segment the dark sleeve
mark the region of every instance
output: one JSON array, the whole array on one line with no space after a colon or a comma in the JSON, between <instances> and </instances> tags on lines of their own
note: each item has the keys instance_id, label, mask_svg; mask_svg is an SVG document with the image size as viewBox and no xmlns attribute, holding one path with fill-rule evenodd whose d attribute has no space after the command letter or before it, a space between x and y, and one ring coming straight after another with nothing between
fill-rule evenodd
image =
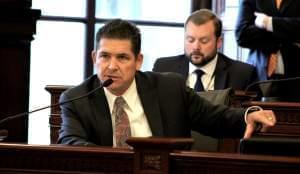
<instances>
[{"instance_id":1,"label":"dark sleeve","mask_svg":"<svg viewBox=\"0 0 300 174\"><path fill-rule=\"evenodd\" d=\"M250 80L251 83L256 82L259 80L257 71L255 67L253 67L251 73L252 74L251 77L251 82Z\"/></svg>"},{"instance_id":2,"label":"dark sleeve","mask_svg":"<svg viewBox=\"0 0 300 174\"><path fill-rule=\"evenodd\" d=\"M252 65L249 69L249 77L248 82L243 90L244 90L250 85L258 81L259 81L258 74L256 68L253 66Z\"/></svg>"},{"instance_id":3,"label":"dark sleeve","mask_svg":"<svg viewBox=\"0 0 300 174\"><path fill-rule=\"evenodd\" d=\"M299 35L300 27L300 17L298 16L296 17L273 17L272 24L273 22L273 35L281 40L282 40L282 42L294 43L295 42L299 43L300 41L300 33Z\"/></svg>"},{"instance_id":4,"label":"dark sleeve","mask_svg":"<svg viewBox=\"0 0 300 174\"><path fill-rule=\"evenodd\" d=\"M186 88L186 92L188 97L189 102L189 110L188 110L191 121L192 129L206 135L215 137L219 138L224 137L237 138L241 138L244 134L246 124L244 120L244 109L238 108L231 108L224 105L215 105L205 99L201 97L190 88Z\"/></svg>"},{"instance_id":5,"label":"dark sleeve","mask_svg":"<svg viewBox=\"0 0 300 174\"><path fill-rule=\"evenodd\" d=\"M272 51L278 50L279 44L279 40L275 39L272 33L256 27L254 23L255 19L254 13L257 9L256 10L256 5L254 0L243 0L239 7L238 19L237 22L235 32L237 42L239 46L248 48L253 49L264 49L271 50L268 52L274 52Z\"/></svg>"},{"instance_id":6,"label":"dark sleeve","mask_svg":"<svg viewBox=\"0 0 300 174\"><path fill-rule=\"evenodd\" d=\"M59 132L59 136L58 141L59 144L79 145L88 146L97 146L93 143L88 141L87 142L88 136L85 130L82 125L80 120L77 114L76 108L73 104L73 102L69 102L64 104L60 106L61 108L61 117L62 119L61 128ZM69 99L66 93L62 93L61 97L60 98L60 102L63 102L69 100Z\"/></svg>"}]
</instances>

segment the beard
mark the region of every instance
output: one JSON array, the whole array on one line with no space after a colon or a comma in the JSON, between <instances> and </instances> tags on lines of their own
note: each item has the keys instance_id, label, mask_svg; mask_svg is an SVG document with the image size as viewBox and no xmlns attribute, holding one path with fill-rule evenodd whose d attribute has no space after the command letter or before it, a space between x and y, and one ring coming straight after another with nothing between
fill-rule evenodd
<instances>
[{"instance_id":1,"label":"beard","mask_svg":"<svg viewBox=\"0 0 300 174\"><path fill-rule=\"evenodd\" d=\"M186 56L192 64L198 67L204 66L205 65L209 63L209 62L213 60L217 53L217 51L215 51L212 53L206 56L201 52L199 51L194 51L189 54L185 53Z\"/></svg>"}]
</instances>

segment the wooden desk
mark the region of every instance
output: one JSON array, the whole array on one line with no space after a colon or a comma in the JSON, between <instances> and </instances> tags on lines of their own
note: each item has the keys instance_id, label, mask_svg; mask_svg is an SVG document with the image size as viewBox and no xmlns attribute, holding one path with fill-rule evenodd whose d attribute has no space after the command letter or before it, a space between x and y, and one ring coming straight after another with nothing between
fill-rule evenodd
<instances>
[{"instance_id":1,"label":"wooden desk","mask_svg":"<svg viewBox=\"0 0 300 174\"><path fill-rule=\"evenodd\" d=\"M273 110L276 116L277 120L277 124L273 127L266 133L262 133L259 135L268 136L293 136L300 137L300 103L298 102L266 102L254 101L251 101L243 103L243 107L246 107L255 105L260 106L264 109L269 109Z\"/></svg>"},{"instance_id":2,"label":"wooden desk","mask_svg":"<svg viewBox=\"0 0 300 174\"><path fill-rule=\"evenodd\" d=\"M133 165L133 151L127 150L107 148L97 147L99 148L67 146L59 145L42 146L34 145L9 144L0 144L0 174L10 174L14 173L19 174L35 174L39 173L56 174L69 174L84 173L84 174L97 172L100 173L133 173L132 163Z\"/></svg>"},{"instance_id":3,"label":"wooden desk","mask_svg":"<svg viewBox=\"0 0 300 174\"><path fill-rule=\"evenodd\" d=\"M133 139L130 144L134 144L134 149L123 149L99 147L85 147L58 145L43 146L33 145L11 144L0 144L0 174L42 174L74 174L78 173L83 174L94 174L96 173L109 174L197 174L201 173L206 174L255 174L261 173L278 174L296 174L300 173L300 158L292 157L280 157L256 155L245 155L226 153L216 153L192 152L177 150L179 146L192 142L188 139L156 139L153 141L150 139Z\"/></svg>"},{"instance_id":4,"label":"wooden desk","mask_svg":"<svg viewBox=\"0 0 300 174\"><path fill-rule=\"evenodd\" d=\"M213 153L197 152L199 153L191 152L178 152L176 153L171 153L172 164L171 167L171 173L174 174L238 174L291 174L300 172L300 165L299 167L300 158L284 157L279 157L256 155L246 155L227 153Z\"/></svg>"}]
</instances>

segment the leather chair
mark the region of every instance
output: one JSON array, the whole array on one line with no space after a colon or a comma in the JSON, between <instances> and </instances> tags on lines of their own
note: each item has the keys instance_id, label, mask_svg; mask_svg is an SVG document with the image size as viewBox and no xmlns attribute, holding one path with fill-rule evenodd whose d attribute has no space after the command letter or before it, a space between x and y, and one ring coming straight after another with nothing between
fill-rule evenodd
<instances>
[{"instance_id":1,"label":"leather chair","mask_svg":"<svg viewBox=\"0 0 300 174\"><path fill-rule=\"evenodd\" d=\"M194 142L191 148L191 150L200 151L213 152L217 152L219 151L219 147L220 141L219 139L204 135L194 131L191 132L192 137L194 140ZM207 100L208 100L214 104L222 104L230 106L231 102L231 96L233 95L233 91L232 88L226 88L228 89L216 90L202 92L198 92L199 95Z\"/></svg>"}]
</instances>

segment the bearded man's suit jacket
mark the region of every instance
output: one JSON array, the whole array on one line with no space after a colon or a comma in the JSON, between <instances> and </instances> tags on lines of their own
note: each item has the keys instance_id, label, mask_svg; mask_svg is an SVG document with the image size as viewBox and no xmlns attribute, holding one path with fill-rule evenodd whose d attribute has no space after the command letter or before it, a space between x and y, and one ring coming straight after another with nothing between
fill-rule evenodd
<instances>
[{"instance_id":1,"label":"bearded man's suit jacket","mask_svg":"<svg viewBox=\"0 0 300 174\"><path fill-rule=\"evenodd\" d=\"M190 137L191 129L210 136L219 137L242 137L245 129L244 113L244 109L237 109L229 108L223 105L214 105L202 98L190 88L186 87L185 81L179 74L172 73L137 72L135 77L136 81L137 91L139 96L153 136L166 137ZM87 97L61 105L61 109L62 123L58 143L78 145L90 145L113 146L113 137L111 116L107 100L103 89L100 89ZM68 90L61 95L60 102L83 95L87 93L100 85L100 82L95 74L78 86Z\"/></svg>"},{"instance_id":2,"label":"bearded man's suit jacket","mask_svg":"<svg viewBox=\"0 0 300 174\"><path fill-rule=\"evenodd\" d=\"M239 15L236 28L236 33L237 43L241 46L250 49L249 56L247 62L256 66L260 81L261 80L267 80L267 73L266 71L269 57L271 53L275 53L280 50L283 59L285 72L284 76L285 78L294 77L299 77L300 75L299 67L300 63L300 9L299 11L300 4L300 0L282 0L280 8L277 9L275 0L243 0L240 6ZM273 17L272 24L273 22L273 32L269 32L263 29L256 28L254 23L256 18L254 12L264 13L265 14Z\"/></svg>"},{"instance_id":3,"label":"bearded man's suit jacket","mask_svg":"<svg viewBox=\"0 0 300 174\"><path fill-rule=\"evenodd\" d=\"M214 88L215 90L220 89L231 88L235 90L244 90L249 85L257 81L258 77L257 78L257 73L254 67L248 64L238 61L233 60L222 54L218 52L218 58L215 71L214 73L215 77ZM157 59L153 67L153 71L158 72L175 72L181 74L186 79L188 78L189 70L189 59L184 55L177 55L179 56L166 57Z\"/></svg>"}]
</instances>

